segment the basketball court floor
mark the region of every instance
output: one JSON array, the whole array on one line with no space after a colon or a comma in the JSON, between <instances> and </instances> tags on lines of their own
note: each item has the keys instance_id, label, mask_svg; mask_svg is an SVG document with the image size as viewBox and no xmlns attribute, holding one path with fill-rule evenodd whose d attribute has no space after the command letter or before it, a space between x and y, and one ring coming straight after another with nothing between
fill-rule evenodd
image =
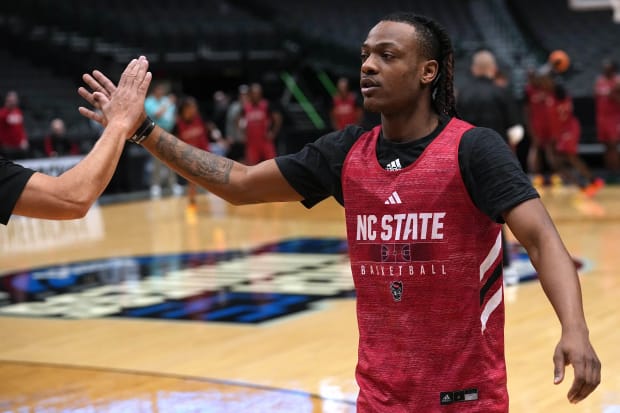
<instances>
[{"instance_id":1,"label":"basketball court floor","mask_svg":"<svg viewBox=\"0 0 620 413\"><path fill-rule=\"evenodd\" d=\"M354 290L347 263L343 210L331 199L308 211L297 203L232 207L208 195L201 195L197 214L187 213L185 197L94 207L86 218L78 221L54 222L13 217L8 227L0 227L0 412L355 412L356 387L354 379L357 343ZM620 413L620 251L620 188L607 187L592 200L571 189L547 189L542 196L580 270L585 306L591 337L604 367L601 386L587 400L571 406L565 398L572 379L571 367L563 384L553 385L552 354L560 333L560 326L523 252L515 245L510 245L519 282L505 287L506 315L506 343L511 413L557 412Z\"/></svg>"}]
</instances>

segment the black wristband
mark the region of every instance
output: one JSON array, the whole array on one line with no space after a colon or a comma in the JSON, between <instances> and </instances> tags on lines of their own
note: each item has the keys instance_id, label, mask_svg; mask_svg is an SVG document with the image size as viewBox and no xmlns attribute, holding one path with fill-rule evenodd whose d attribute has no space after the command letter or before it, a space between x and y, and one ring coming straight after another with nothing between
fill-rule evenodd
<instances>
[{"instance_id":1,"label":"black wristband","mask_svg":"<svg viewBox=\"0 0 620 413\"><path fill-rule=\"evenodd\" d=\"M133 143L140 145L150 134L153 130L155 126L155 122L151 118L147 116L146 118L134 134L128 140Z\"/></svg>"}]
</instances>

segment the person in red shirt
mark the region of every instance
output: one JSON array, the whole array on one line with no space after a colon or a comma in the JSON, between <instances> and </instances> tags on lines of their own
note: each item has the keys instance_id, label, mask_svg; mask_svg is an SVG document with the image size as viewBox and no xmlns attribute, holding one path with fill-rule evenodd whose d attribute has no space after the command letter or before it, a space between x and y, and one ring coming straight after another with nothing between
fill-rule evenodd
<instances>
[{"instance_id":1,"label":"person in red shirt","mask_svg":"<svg viewBox=\"0 0 620 413\"><path fill-rule=\"evenodd\" d=\"M572 363L575 377L566 397L574 404L588 396L600 382L600 362L590 342L576 268L539 197L508 146L495 131L469 124L457 118L454 91L454 51L448 34L436 21L410 13L398 13L384 17L370 30L361 47L360 85L366 111L381 113L381 124L369 131L355 125L324 135L298 152L249 166L188 146L158 126L141 142L144 148L189 179L235 205L299 200L309 208L332 196L344 207L352 273L356 288L359 344L356 378L360 388L357 403L358 413L393 412L506 413L509 408L503 342L504 316L500 224L505 222L527 251L562 328L553 359L553 382L558 384L565 378L566 366ZM91 89L114 94L114 84L106 78L86 79ZM102 117L92 110L84 115L105 124L105 105ZM86 99L97 108L104 102Z\"/></svg>"},{"instance_id":2,"label":"person in red shirt","mask_svg":"<svg viewBox=\"0 0 620 413\"><path fill-rule=\"evenodd\" d=\"M204 122L200 114L196 100L192 97L185 97L180 101L178 109L178 115L176 123L176 129L179 139L195 147L205 151L210 151L210 136L214 136L215 144L225 148L226 144L218 131L215 131L215 126ZM196 208L196 202L197 186L189 180L188 187L189 208ZM215 133L211 133L212 129Z\"/></svg>"},{"instance_id":3,"label":"person in red shirt","mask_svg":"<svg viewBox=\"0 0 620 413\"><path fill-rule=\"evenodd\" d=\"M332 126L334 130L341 130L350 125L360 124L362 112L357 102L357 95L349 90L349 80L343 77L338 80L337 85L337 92L333 99L332 109L330 114L331 116Z\"/></svg>"},{"instance_id":4,"label":"person in red shirt","mask_svg":"<svg viewBox=\"0 0 620 413\"><path fill-rule=\"evenodd\" d=\"M578 146L581 135L581 125L574 113L572 98L567 92L565 87L559 84L555 86L554 107L554 115L552 124L552 128L556 154L557 169L562 175L565 182L576 182L588 196L592 196L600 190L604 185L603 180L594 176L588 167L581 159L578 154ZM575 179L572 174L571 167L580 175Z\"/></svg>"},{"instance_id":5,"label":"person in red shirt","mask_svg":"<svg viewBox=\"0 0 620 413\"><path fill-rule=\"evenodd\" d=\"M63 120L59 118L54 118L50 124L50 132L44 139L44 146L45 154L49 157L65 156L70 155L75 155L79 154L79 148L76 142L72 142L67 138L65 125Z\"/></svg>"},{"instance_id":6,"label":"person in red shirt","mask_svg":"<svg viewBox=\"0 0 620 413\"><path fill-rule=\"evenodd\" d=\"M27 135L24 126L24 119L23 114L19 106L19 98L17 92L11 91L6 94L4 107L0 109L0 153L7 157L15 159L27 157L29 145Z\"/></svg>"},{"instance_id":7,"label":"person in red shirt","mask_svg":"<svg viewBox=\"0 0 620 413\"><path fill-rule=\"evenodd\" d=\"M277 111L272 111L268 101L263 98L262 86L257 83L250 85L249 98L243 105L242 125L244 126L246 142L246 156L245 160L248 165L254 165L265 160L272 159L276 156L275 141L280 129L282 121L281 115Z\"/></svg>"},{"instance_id":8,"label":"person in red shirt","mask_svg":"<svg viewBox=\"0 0 620 413\"><path fill-rule=\"evenodd\" d=\"M525 89L526 105L526 117L530 136L532 141L530 147L527 160L530 173L537 174L541 174L543 170L542 155L544 155L548 165L552 166L554 163L553 141L551 127L551 121L554 115L553 80L548 74L532 71Z\"/></svg>"},{"instance_id":9,"label":"person in red shirt","mask_svg":"<svg viewBox=\"0 0 620 413\"><path fill-rule=\"evenodd\" d=\"M617 175L620 171L620 156L618 152L618 145L620 142L620 76L617 72L617 64L610 60L604 60L603 65L602 74L597 77L595 84L596 123L598 138L605 146L605 165L612 174Z\"/></svg>"}]
</instances>

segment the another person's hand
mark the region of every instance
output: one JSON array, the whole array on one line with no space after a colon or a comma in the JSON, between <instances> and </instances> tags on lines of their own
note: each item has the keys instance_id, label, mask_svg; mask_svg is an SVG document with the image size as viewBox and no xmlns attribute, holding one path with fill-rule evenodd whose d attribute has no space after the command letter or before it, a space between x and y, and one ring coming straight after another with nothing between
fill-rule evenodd
<instances>
[{"instance_id":1,"label":"another person's hand","mask_svg":"<svg viewBox=\"0 0 620 413\"><path fill-rule=\"evenodd\" d=\"M563 333L561 339L556 347L553 359L554 363L554 383L558 384L562 382L564 378L566 365L572 364L574 369L574 380L572 385L568 392L567 397L571 403L577 403L587 397L598 385L601 379L601 364L588 338L587 333Z\"/></svg>"},{"instance_id":2,"label":"another person's hand","mask_svg":"<svg viewBox=\"0 0 620 413\"><path fill-rule=\"evenodd\" d=\"M92 92L83 87L79 88L78 93L97 111L80 106L79 110L82 115L104 126L111 122L118 122L130 131L136 130L145 118L144 101L152 76L148 69L148 61L142 55L139 59L135 59L130 62L121 76L118 87L100 71L94 70L92 76L88 74L83 75L84 82L91 88Z\"/></svg>"}]
</instances>

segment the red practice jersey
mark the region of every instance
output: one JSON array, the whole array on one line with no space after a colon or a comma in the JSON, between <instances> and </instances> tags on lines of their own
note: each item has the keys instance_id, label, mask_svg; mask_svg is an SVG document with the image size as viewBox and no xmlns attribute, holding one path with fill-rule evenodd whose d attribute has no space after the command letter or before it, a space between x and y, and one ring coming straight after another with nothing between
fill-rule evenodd
<instances>
[{"instance_id":1,"label":"red practice jersey","mask_svg":"<svg viewBox=\"0 0 620 413\"><path fill-rule=\"evenodd\" d=\"M270 120L269 105L267 101L263 99L256 105L250 102L244 103L244 115L247 123L246 126L246 132L247 144L252 144L253 142L262 141L267 139L267 135L270 125Z\"/></svg>"},{"instance_id":2,"label":"red practice jersey","mask_svg":"<svg viewBox=\"0 0 620 413\"><path fill-rule=\"evenodd\" d=\"M356 99L354 93L350 93L345 97L338 95L334 96L333 101L333 114L337 130L343 130L346 126L357 123L357 112Z\"/></svg>"},{"instance_id":3,"label":"red practice jersey","mask_svg":"<svg viewBox=\"0 0 620 413\"><path fill-rule=\"evenodd\" d=\"M562 100L556 99L554 105L556 113L553 123L553 134L555 142L556 150L561 153L570 154L576 154L581 133L581 127L579 121L574 115L572 98L568 97Z\"/></svg>"},{"instance_id":4,"label":"red practice jersey","mask_svg":"<svg viewBox=\"0 0 620 413\"><path fill-rule=\"evenodd\" d=\"M179 118L176 123L179 138L187 143L203 150L209 150L208 130L200 116L196 115L192 120L188 122Z\"/></svg>"},{"instance_id":5,"label":"red practice jersey","mask_svg":"<svg viewBox=\"0 0 620 413\"><path fill-rule=\"evenodd\" d=\"M528 109L528 121L538 143L543 144L544 145L552 141L552 132L549 126L551 117L553 116L553 97L551 93L541 88L532 86L528 84L526 87L526 97Z\"/></svg>"},{"instance_id":6,"label":"red practice jersey","mask_svg":"<svg viewBox=\"0 0 620 413\"><path fill-rule=\"evenodd\" d=\"M386 171L378 163L375 150L380 132L380 126L361 136L349 152L343 167L342 180L351 266L357 294L357 314L360 337L356 378L360 388L357 407L359 413L382 412L400 413L423 412L478 412L491 413L508 411L503 333L504 321L500 226L474 206L462 180L458 159L458 147L464 132L473 126L453 118L441 134L429 145L415 163L399 171Z\"/></svg>"},{"instance_id":7,"label":"red practice jersey","mask_svg":"<svg viewBox=\"0 0 620 413\"><path fill-rule=\"evenodd\" d=\"M3 146L10 148L19 148L23 142L27 141L27 137L24 126L24 118L21 109L17 108L7 109L9 108L0 108L0 147Z\"/></svg>"},{"instance_id":8,"label":"red practice jersey","mask_svg":"<svg viewBox=\"0 0 620 413\"><path fill-rule=\"evenodd\" d=\"M600 140L605 142L610 141L616 141L620 140L620 103L619 98L613 99L614 88L620 87L620 75L610 79L603 76L599 76L596 81L595 86L596 112L596 123L598 136Z\"/></svg>"}]
</instances>

